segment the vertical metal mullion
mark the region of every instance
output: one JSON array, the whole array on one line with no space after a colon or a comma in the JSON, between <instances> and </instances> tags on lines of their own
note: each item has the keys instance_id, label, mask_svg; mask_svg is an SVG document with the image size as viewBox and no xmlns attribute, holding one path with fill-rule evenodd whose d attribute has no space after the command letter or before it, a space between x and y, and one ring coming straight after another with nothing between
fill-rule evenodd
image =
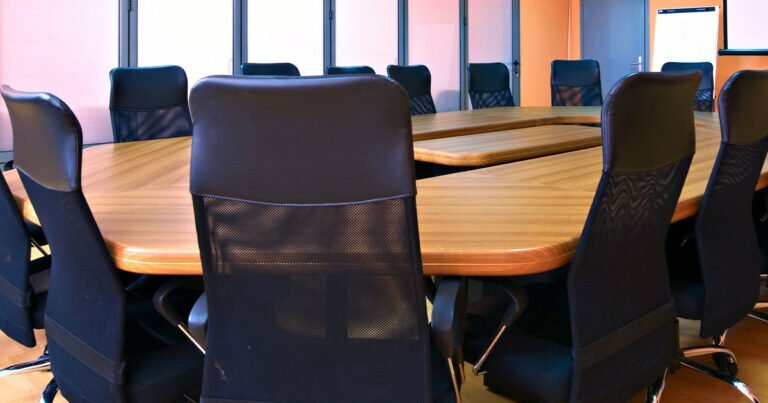
<instances>
[{"instance_id":1,"label":"vertical metal mullion","mask_svg":"<svg viewBox=\"0 0 768 403\"><path fill-rule=\"evenodd\" d=\"M118 17L119 21L118 30L119 30L118 37L118 67L125 67L129 66L130 52L130 25L129 27L130 0L119 0L119 8Z\"/></svg>"},{"instance_id":2,"label":"vertical metal mullion","mask_svg":"<svg viewBox=\"0 0 768 403\"><path fill-rule=\"evenodd\" d=\"M233 74L238 75L242 74L242 64L248 61L247 48L247 0L233 0Z\"/></svg>"},{"instance_id":3,"label":"vertical metal mullion","mask_svg":"<svg viewBox=\"0 0 768 403\"><path fill-rule=\"evenodd\" d=\"M521 37L520 16L520 0L511 0L512 2L512 53L512 62L519 61L518 74L514 74L514 64L512 77L513 85L513 96L517 105L522 105L521 92L521 77L523 73L523 64L521 58L521 50L520 41Z\"/></svg>"},{"instance_id":4,"label":"vertical metal mullion","mask_svg":"<svg viewBox=\"0 0 768 403\"><path fill-rule=\"evenodd\" d=\"M324 34L323 43L323 50L324 64L323 69L324 73L327 73L327 67L335 65L335 45L336 35L335 12L336 14L335 5L335 0L324 0L324 9L323 30Z\"/></svg>"},{"instance_id":5,"label":"vertical metal mullion","mask_svg":"<svg viewBox=\"0 0 768 403\"><path fill-rule=\"evenodd\" d=\"M409 48L408 43L409 39L408 24L408 0L398 0L398 65L408 65L409 61Z\"/></svg>"},{"instance_id":6,"label":"vertical metal mullion","mask_svg":"<svg viewBox=\"0 0 768 403\"><path fill-rule=\"evenodd\" d=\"M119 11L118 15L119 21L119 37L118 65L121 67L137 67L137 56L138 50L137 46L138 34L138 0L119 0Z\"/></svg>"},{"instance_id":7,"label":"vertical metal mullion","mask_svg":"<svg viewBox=\"0 0 768 403\"><path fill-rule=\"evenodd\" d=\"M459 27L459 53L460 103L460 109L464 110L468 109L468 27L468 16L469 18L468 4L469 0L459 0L459 18L460 22Z\"/></svg>"}]
</instances>

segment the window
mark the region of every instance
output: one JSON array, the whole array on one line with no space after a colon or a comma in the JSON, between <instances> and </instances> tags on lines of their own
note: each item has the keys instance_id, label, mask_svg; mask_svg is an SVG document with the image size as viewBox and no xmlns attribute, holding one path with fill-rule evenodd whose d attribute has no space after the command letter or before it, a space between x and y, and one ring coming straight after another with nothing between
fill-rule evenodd
<instances>
[{"instance_id":1,"label":"window","mask_svg":"<svg viewBox=\"0 0 768 403\"><path fill-rule=\"evenodd\" d=\"M468 17L468 51L470 63L502 62L511 68L512 58L512 0L469 0Z\"/></svg>"},{"instance_id":2,"label":"window","mask_svg":"<svg viewBox=\"0 0 768 403\"><path fill-rule=\"evenodd\" d=\"M247 14L247 39L248 61L256 63L289 62L295 64L299 69L302 75L320 75L324 74L323 55L324 21L323 0L249 0Z\"/></svg>"},{"instance_id":3,"label":"window","mask_svg":"<svg viewBox=\"0 0 768 403\"><path fill-rule=\"evenodd\" d=\"M80 121L86 142L93 143L112 141L111 126L108 108L110 87L109 71L118 64L118 1L71 0L66 2L41 0L0 0L0 82L20 90L43 91L52 93L66 102L73 110ZM12 146L11 127L6 108L0 99L0 150L10 150Z\"/></svg>"},{"instance_id":4,"label":"window","mask_svg":"<svg viewBox=\"0 0 768 403\"><path fill-rule=\"evenodd\" d=\"M186 70L190 89L197 80L209 75L222 74L232 74L233 26L233 16L232 1L210 0L143 0L137 5L138 19L138 66L178 65Z\"/></svg>"},{"instance_id":5,"label":"window","mask_svg":"<svg viewBox=\"0 0 768 403\"><path fill-rule=\"evenodd\" d=\"M375 69L378 74L386 75L386 66L398 63L398 0L336 0L336 64L340 66L346 66L367 65Z\"/></svg>"},{"instance_id":6,"label":"window","mask_svg":"<svg viewBox=\"0 0 768 403\"><path fill-rule=\"evenodd\" d=\"M444 0L409 0L408 4L409 38L409 65L424 64L430 69L432 76L432 92L438 112L458 110L460 106L459 7L458 1Z\"/></svg>"}]
</instances>

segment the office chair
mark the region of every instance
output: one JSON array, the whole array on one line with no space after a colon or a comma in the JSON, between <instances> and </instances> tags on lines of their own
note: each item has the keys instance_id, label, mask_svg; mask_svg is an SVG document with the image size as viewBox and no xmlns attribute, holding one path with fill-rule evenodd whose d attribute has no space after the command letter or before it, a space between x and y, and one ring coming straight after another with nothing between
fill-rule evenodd
<instances>
[{"instance_id":1,"label":"office chair","mask_svg":"<svg viewBox=\"0 0 768 403\"><path fill-rule=\"evenodd\" d=\"M377 76L339 76L335 77L276 80L210 77L199 82L190 93L195 124L191 168L191 187L207 297L208 321L202 398L259 401L457 401L460 397L454 351L461 343L455 307L464 287L460 279L444 278L440 285L433 315L431 347L425 304L416 215L411 126L406 93L390 80ZM210 161L224 159L209 170L201 168ZM243 148L257 153L243 157Z\"/></svg>"},{"instance_id":2,"label":"office chair","mask_svg":"<svg viewBox=\"0 0 768 403\"><path fill-rule=\"evenodd\" d=\"M406 66L390 65L387 69L389 77L404 87L409 96L411 115L417 115L432 114L436 113L436 107L431 92L431 74L428 68L422 65Z\"/></svg>"},{"instance_id":3,"label":"office chair","mask_svg":"<svg viewBox=\"0 0 768 403\"><path fill-rule=\"evenodd\" d=\"M36 347L34 329L43 329L44 325L43 321L45 310L50 271L51 258L40 245L45 243L44 238L39 242L30 234L29 225L23 218L4 177L0 172L0 222L4 223L0 235L0 256L4 257L0 265L0 330L13 340L27 347ZM11 375L50 369L50 363L46 350L37 360L10 366L0 370L0 378ZM30 250L33 245L41 252L42 257L32 260Z\"/></svg>"},{"instance_id":4,"label":"office chair","mask_svg":"<svg viewBox=\"0 0 768 403\"><path fill-rule=\"evenodd\" d=\"M376 74L375 70L368 66L329 66L327 69L327 75L372 75Z\"/></svg>"},{"instance_id":5,"label":"office chair","mask_svg":"<svg viewBox=\"0 0 768 403\"><path fill-rule=\"evenodd\" d=\"M678 355L677 324L665 261L664 241L695 150L695 127L690 105L698 85L699 73L679 74L639 73L624 78L611 91L602 112L604 155L603 173L572 263L562 271L564 281L515 286L512 279L505 279L504 287L512 296L510 308L515 314L504 313L501 324L483 308L484 300L469 305L470 318L465 351L477 374L486 371L485 382L491 389L506 394L522 391L546 401L584 402L589 401L626 401L647 387L649 401L658 401L664 385L664 376ZM537 317L529 315L548 310L552 315Z\"/></svg>"},{"instance_id":6,"label":"office chair","mask_svg":"<svg viewBox=\"0 0 768 403\"><path fill-rule=\"evenodd\" d=\"M110 109L114 139L115 143L186 136L191 134L192 124L187 101L187 78L183 68L176 66L161 66L163 67L115 68L110 73L111 84Z\"/></svg>"},{"instance_id":7,"label":"office chair","mask_svg":"<svg viewBox=\"0 0 768 403\"><path fill-rule=\"evenodd\" d=\"M469 75L469 95L473 109L493 108L498 107L515 106L512 94L510 90L510 75L509 70L505 64L501 63L470 63L468 67Z\"/></svg>"},{"instance_id":8,"label":"office chair","mask_svg":"<svg viewBox=\"0 0 768 403\"><path fill-rule=\"evenodd\" d=\"M301 75L299 70L293 63L243 63L241 66L243 75L250 76L284 76L297 77Z\"/></svg>"},{"instance_id":9,"label":"office chair","mask_svg":"<svg viewBox=\"0 0 768 403\"><path fill-rule=\"evenodd\" d=\"M554 60L551 65L551 96L552 106L603 106L600 69L599 63L594 60Z\"/></svg>"},{"instance_id":10,"label":"office chair","mask_svg":"<svg viewBox=\"0 0 768 403\"><path fill-rule=\"evenodd\" d=\"M712 344L682 349L685 356L684 366L714 377L731 385L756 402L757 398L742 381L737 378L738 369L735 356L725 345L727 330L749 315L758 300L760 284L761 257L751 213L754 191L768 152L768 117L764 112L768 105L768 71L742 71L733 75L723 87L719 99L722 139L720 150L698 213L689 223L693 226L692 239L670 246L670 274L678 315L683 318L701 321L700 337L712 340ZM713 354L716 365L725 372L718 371L688 358Z\"/></svg>"},{"instance_id":11,"label":"office chair","mask_svg":"<svg viewBox=\"0 0 768 403\"><path fill-rule=\"evenodd\" d=\"M202 368L202 357L186 339L178 342L170 337L176 332L153 310L151 300L140 299L125 290L126 285L114 264L82 191L81 184L82 134L78 120L63 101L51 94L20 92L4 85L0 90L6 103L14 132L25 134L14 136L14 149L17 168L23 184L45 229L52 250L53 268L48 293L45 317L45 327L54 379L44 393L42 401L52 401L58 388L69 401L118 402L147 402L170 401L198 388Z\"/></svg>"},{"instance_id":12,"label":"office chair","mask_svg":"<svg viewBox=\"0 0 768 403\"><path fill-rule=\"evenodd\" d=\"M694 101L694 111L709 112L714 112L714 69L712 64L708 62L691 63L673 62L667 62L661 67L663 72L696 70L701 71L703 75L699 90Z\"/></svg>"}]
</instances>

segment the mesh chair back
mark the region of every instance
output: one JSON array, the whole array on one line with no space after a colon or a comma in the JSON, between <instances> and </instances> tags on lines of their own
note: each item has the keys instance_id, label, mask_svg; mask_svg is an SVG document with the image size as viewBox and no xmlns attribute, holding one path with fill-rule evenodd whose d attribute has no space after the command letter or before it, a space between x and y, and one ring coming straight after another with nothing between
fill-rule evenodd
<instances>
[{"instance_id":1,"label":"mesh chair back","mask_svg":"<svg viewBox=\"0 0 768 403\"><path fill-rule=\"evenodd\" d=\"M603 102L602 94L600 68L599 63L594 60L556 60L552 62L551 71L551 90L552 106L602 106Z\"/></svg>"},{"instance_id":2,"label":"mesh chair back","mask_svg":"<svg viewBox=\"0 0 768 403\"><path fill-rule=\"evenodd\" d=\"M0 229L0 255L3 259L0 265L0 330L16 341L28 347L34 347L36 343L33 331L34 327L32 315L32 292L29 281L30 269L30 237L18 207L10 190L4 176L0 173L0 221L3 225Z\"/></svg>"},{"instance_id":3,"label":"mesh chair back","mask_svg":"<svg viewBox=\"0 0 768 403\"><path fill-rule=\"evenodd\" d=\"M469 96L474 109L492 108L499 107L515 106L512 94L510 88L510 75L509 70L505 64L501 63L473 63L468 65L469 75Z\"/></svg>"},{"instance_id":4,"label":"mesh chair back","mask_svg":"<svg viewBox=\"0 0 768 403\"><path fill-rule=\"evenodd\" d=\"M406 66L391 65L387 67L388 76L404 87L409 95L411 115L420 115L436 113L436 107L431 92L431 74L428 68L422 65Z\"/></svg>"},{"instance_id":5,"label":"mesh chair back","mask_svg":"<svg viewBox=\"0 0 768 403\"><path fill-rule=\"evenodd\" d=\"M699 82L700 73L669 74L661 73L639 73L623 79L611 91L602 112L604 170L573 261L569 270L567 283L570 309L574 364L571 400L576 401L625 401L661 376L676 354L675 314L665 256L665 239L695 148L695 126L690 104Z\"/></svg>"},{"instance_id":6,"label":"mesh chair back","mask_svg":"<svg viewBox=\"0 0 768 403\"><path fill-rule=\"evenodd\" d=\"M187 78L183 68L176 66L166 66L162 67L128 68L115 68L110 73L111 82L110 109L114 141L118 143L124 142L185 136L191 134L192 126L187 100Z\"/></svg>"},{"instance_id":7,"label":"mesh chair back","mask_svg":"<svg viewBox=\"0 0 768 403\"><path fill-rule=\"evenodd\" d=\"M209 319L202 399L273 401L431 401L429 345L414 197L411 128L405 92L389 80L375 76L342 76L322 79L251 80L228 77L206 78L192 90L191 102L195 124L192 155L191 188L206 284Z\"/></svg>"},{"instance_id":8,"label":"mesh chair back","mask_svg":"<svg viewBox=\"0 0 768 403\"><path fill-rule=\"evenodd\" d=\"M328 75L369 75L376 74L374 69L368 66L329 66L327 70Z\"/></svg>"},{"instance_id":9,"label":"mesh chair back","mask_svg":"<svg viewBox=\"0 0 768 403\"><path fill-rule=\"evenodd\" d=\"M243 75L252 76L284 76L297 77L301 75L299 69L293 63L243 63L241 66Z\"/></svg>"},{"instance_id":10,"label":"mesh chair back","mask_svg":"<svg viewBox=\"0 0 768 403\"><path fill-rule=\"evenodd\" d=\"M755 188L765 162L768 145L768 116L765 112L768 107L768 71L741 71L732 76L722 89L719 100L722 131L722 144L696 220L695 236L698 247L701 273L704 286L704 301L701 325L701 337L711 337L719 335L742 320L753 308L759 296L759 277L761 270L761 256L752 217L752 203Z\"/></svg>"},{"instance_id":11,"label":"mesh chair back","mask_svg":"<svg viewBox=\"0 0 768 403\"><path fill-rule=\"evenodd\" d=\"M703 72L702 80L694 101L694 110L704 112L713 112L715 104L714 99L714 68L712 64L708 62L689 63L675 62L667 62L662 67L662 72L683 71L697 70Z\"/></svg>"},{"instance_id":12,"label":"mesh chair back","mask_svg":"<svg viewBox=\"0 0 768 403\"><path fill-rule=\"evenodd\" d=\"M43 93L26 93L3 87L2 94L8 108L14 132L14 145L15 163L27 192L44 227L51 248L53 261L45 324L52 369L63 394L71 401L111 401L123 401L124 365L123 337L124 317L124 297L120 280L80 187L82 135L79 123L67 105L55 96Z\"/></svg>"}]
</instances>

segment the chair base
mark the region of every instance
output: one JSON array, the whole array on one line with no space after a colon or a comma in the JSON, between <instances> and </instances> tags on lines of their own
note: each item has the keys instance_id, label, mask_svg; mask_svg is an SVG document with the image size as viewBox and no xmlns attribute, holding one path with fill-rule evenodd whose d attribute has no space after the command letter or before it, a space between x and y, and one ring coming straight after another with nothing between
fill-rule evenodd
<instances>
[{"instance_id":1,"label":"chair base","mask_svg":"<svg viewBox=\"0 0 768 403\"><path fill-rule=\"evenodd\" d=\"M0 378L3 378L7 376L16 375L33 372L44 371L50 371L51 366L50 363L50 359L47 354L45 354L36 360L19 364L13 365L3 369L0 369Z\"/></svg>"},{"instance_id":2,"label":"chair base","mask_svg":"<svg viewBox=\"0 0 768 403\"><path fill-rule=\"evenodd\" d=\"M45 388L38 402L39 403L53 403L56 396L58 394L59 388L58 384L54 377L48 384Z\"/></svg>"},{"instance_id":3,"label":"chair base","mask_svg":"<svg viewBox=\"0 0 768 403\"><path fill-rule=\"evenodd\" d=\"M652 386L647 389L645 403L660 403L661 399L666 386L666 378L670 369L666 369L662 377L657 380Z\"/></svg>"},{"instance_id":4,"label":"chair base","mask_svg":"<svg viewBox=\"0 0 768 403\"><path fill-rule=\"evenodd\" d=\"M768 307L768 301L761 301L757 303L755 307L755 311L751 312L748 316L754 319L761 321L765 323L768 323L768 314L766 313L757 311L757 309L767 309Z\"/></svg>"},{"instance_id":5,"label":"chair base","mask_svg":"<svg viewBox=\"0 0 768 403\"><path fill-rule=\"evenodd\" d=\"M685 367L689 368L723 382L735 388L754 403L759 403L759 399L745 383L735 376L721 370L715 369L689 359L689 358L714 354L723 354L733 359L734 366L736 363L735 356L733 352L721 345L715 344L708 346L695 347L683 349L683 353L686 358L682 360L681 364Z\"/></svg>"}]
</instances>

